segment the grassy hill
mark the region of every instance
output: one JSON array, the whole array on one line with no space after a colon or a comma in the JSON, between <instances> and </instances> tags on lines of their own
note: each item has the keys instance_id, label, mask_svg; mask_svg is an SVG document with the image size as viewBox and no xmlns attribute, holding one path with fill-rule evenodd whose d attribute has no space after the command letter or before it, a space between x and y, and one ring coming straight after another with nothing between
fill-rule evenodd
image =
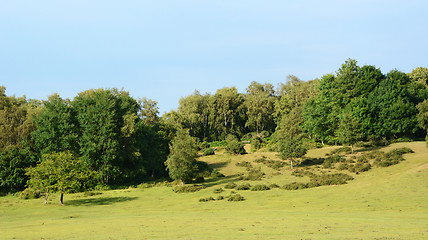
<instances>
[{"instance_id":1,"label":"grassy hill","mask_svg":"<svg viewBox=\"0 0 428 240\"><path fill-rule=\"evenodd\" d=\"M299 177L290 170L288 164L282 166L275 153L259 152L238 156L229 155L220 150L213 156L207 156L199 159L218 169L226 177L209 179L203 184L206 188L193 193L173 193L172 187L164 185L147 188L140 187L118 190L71 194L65 195L65 206L57 205L58 196L50 196L50 204L44 207L42 199L23 200L13 196L0 197L0 239L428 239L428 149L423 141L411 143L397 143L377 150L387 152L395 148L408 147L415 152L404 155L405 160L393 166L372 169L358 174L336 168L326 168L321 164L311 164L294 168L321 174L345 173L355 178L344 185L333 185L297 190L284 190L277 187L267 191L257 191L225 189L226 184L233 182L238 184L248 183L253 186L260 184L281 186L295 182L307 183L311 179L307 176ZM224 200L200 202L200 198L227 196L234 192L242 195L246 200L237 202ZM324 157L338 146L312 150L307 155L314 158ZM257 181L243 180L252 168L264 173L263 179ZM345 159L350 162L373 149L361 149L354 155L344 155ZM222 193L213 193L218 188L224 189Z\"/></svg>"}]
</instances>

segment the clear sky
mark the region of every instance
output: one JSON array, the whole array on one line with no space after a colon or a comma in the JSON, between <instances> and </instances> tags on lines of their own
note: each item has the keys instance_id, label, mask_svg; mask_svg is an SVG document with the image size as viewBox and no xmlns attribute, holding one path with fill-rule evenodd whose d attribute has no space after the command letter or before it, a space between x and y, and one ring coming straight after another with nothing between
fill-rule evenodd
<instances>
[{"instance_id":1,"label":"clear sky","mask_svg":"<svg viewBox=\"0 0 428 240\"><path fill-rule=\"evenodd\" d=\"M347 58L356 59L360 65L370 64L380 68L385 74L394 68L407 73L417 67L428 67L428 0L310 0L306 1L268 0L259 1L245 0L119 0L0 0L0 85L7 87L6 94L46 100L48 95L57 92L64 98L74 98L79 92L92 88L123 88L136 98L146 97L158 101L161 113L177 108L179 99L196 91L213 93L220 88L234 86L241 92L253 81L276 85L286 81L286 76L292 74L303 80L311 80L336 71Z\"/></svg>"}]
</instances>

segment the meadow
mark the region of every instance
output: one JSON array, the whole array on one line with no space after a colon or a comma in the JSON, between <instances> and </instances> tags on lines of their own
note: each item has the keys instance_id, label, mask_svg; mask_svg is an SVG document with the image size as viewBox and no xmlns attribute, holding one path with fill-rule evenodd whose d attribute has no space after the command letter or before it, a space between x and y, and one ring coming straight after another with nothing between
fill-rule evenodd
<instances>
[{"instance_id":1,"label":"meadow","mask_svg":"<svg viewBox=\"0 0 428 240\"><path fill-rule=\"evenodd\" d=\"M280 186L295 181L307 181L308 179L292 176L288 164L278 170L256 162L257 159L263 158L280 161L274 152L258 152L237 156L218 151L216 155L203 157L199 159L218 169L226 177L208 179L203 185L207 188L191 193L174 193L173 187L163 184L151 187L136 186L125 189L85 193L65 194L64 205L58 205L58 195L50 196L48 205L43 205L43 198L26 200L11 195L0 198L0 239L428 239L428 150L424 142L394 143L378 150L385 151L401 147L410 147L415 152L404 155L405 160L395 165L382 168L374 167L369 171L358 174L348 172L354 179L343 185L335 185L296 190L284 190L277 187L267 191L257 191L225 189L225 185L231 182L257 184L276 184ZM235 165L245 160L266 174L260 181L241 181L239 173L246 173L246 168ZM244 201L232 201L222 200L199 202L201 198L231 195L233 191L245 197ZM307 155L311 157L321 157L337 147L327 147L310 150ZM313 166L313 170L336 171L317 166ZM362 154L367 149L357 149L356 155ZM220 193L213 193L218 188L225 190Z\"/></svg>"}]
</instances>

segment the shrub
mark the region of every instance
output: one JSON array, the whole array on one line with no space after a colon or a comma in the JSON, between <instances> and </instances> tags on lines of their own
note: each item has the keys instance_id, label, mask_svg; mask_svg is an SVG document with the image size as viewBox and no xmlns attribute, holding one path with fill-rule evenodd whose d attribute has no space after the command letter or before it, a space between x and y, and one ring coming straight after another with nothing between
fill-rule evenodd
<instances>
[{"instance_id":1,"label":"shrub","mask_svg":"<svg viewBox=\"0 0 428 240\"><path fill-rule=\"evenodd\" d=\"M354 178L344 173L336 173L334 174L328 174L316 175L316 177L311 178L310 182L308 186L309 187L314 187L328 185L339 185L348 183L345 181L351 180Z\"/></svg>"},{"instance_id":2,"label":"shrub","mask_svg":"<svg viewBox=\"0 0 428 240\"><path fill-rule=\"evenodd\" d=\"M307 184L303 183L292 182L294 183L287 184L282 187L282 189L287 190L293 190L304 189L308 187Z\"/></svg>"},{"instance_id":3,"label":"shrub","mask_svg":"<svg viewBox=\"0 0 428 240\"><path fill-rule=\"evenodd\" d=\"M271 189L276 188L280 188L280 186L276 184L270 184L269 187Z\"/></svg>"},{"instance_id":4,"label":"shrub","mask_svg":"<svg viewBox=\"0 0 428 240\"><path fill-rule=\"evenodd\" d=\"M341 171L349 168L350 165L346 163L340 163L337 167L336 169Z\"/></svg>"},{"instance_id":5,"label":"shrub","mask_svg":"<svg viewBox=\"0 0 428 240\"><path fill-rule=\"evenodd\" d=\"M215 153L214 149L212 148L205 148L202 153L203 156L214 155Z\"/></svg>"},{"instance_id":6,"label":"shrub","mask_svg":"<svg viewBox=\"0 0 428 240\"><path fill-rule=\"evenodd\" d=\"M227 189L233 189L237 187L237 185L235 183L231 182L227 184L226 184L224 188Z\"/></svg>"},{"instance_id":7,"label":"shrub","mask_svg":"<svg viewBox=\"0 0 428 240\"><path fill-rule=\"evenodd\" d=\"M172 189L176 193L182 193L195 192L205 188L204 186L200 185L186 185L184 186L178 186Z\"/></svg>"},{"instance_id":8,"label":"shrub","mask_svg":"<svg viewBox=\"0 0 428 240\"><path fill-rule=\"evenodd\" d=\"M245 199L244 197L239 194L234 194L229 196L228 197L228 201L244 201Z\"/></svg>"},{"instance_id":9,"label":"shrub","mask_svg":"<svg viewBox=\"0 0 428 240\"><path fill-rule=\"evenodd\" d=\"M267 157L263 156L262 157L255 160L254 161L258 163L262 163L266 162L266 158Z\"/></svg>"},{"instance_id":10,"label":"shrub","mask_svg":"<svg viewBox=\"0 0 428 240\"><path fill-rule=\"evenodd\" d=\"M196 183L201 183L205 182L205 180L203 176L199 176L195 178L193 182Z\"/></svg>"},{"instance_id":11,"label":"shrub","mask_svg":"<svg viewBox=\"0 0 428 240\"><path fill-rule=\"evenodd\" d=\"M205 197L207 198L203 198L199 199L199 202L203 202L214 201L216 200L212 197Z\"/></svg>"},{"instance_id":12,"label":"shrub","mask_svg":"<svg viewBox=\"0 0 428 240\"><path fill-rule=\"evenodd\" d=\"M248 183L243 183L245 184L238 185L236 188L236 190L249 190L251 187L252 186Z\"/></svg>"},{"instance_id":13,"label":"shrub","mask_svg":"<svg viewBox=\"0 0 428 240\"><path fill-rule=\"evenodd\" d=\"M42 195L41 194L39 190L35 190L30 188L27 188L25 189L21 192L19 194L19 198L24 199L33 199L38 198Z\"/></svg>"},{"instance_id":14,"label":"shrub","mask_svg":"<svg viewBox=\"0 0 428 240\"><path fill-rule=\"evenodd\" d=\"M218 188L214 190L213 193L220 193L224 191L224 189L222 188Z\"/></svg>"},{"instance_id":15,"label":"shrub","mask_svg":"<svg viewBox=\"0 0 428 240\"><path fill-rule=\"evenodd\" d=\"M263 184L259 184L261 185L256 185L251 188L251 191L264 191L269 190L271 189L267 186Z\"/></svg>"},{"instance_id":16,"label":"shrub","mask_svg":"<svg viewBox=\"0 0 428 240\"><path fill-rule=\"evenodd\" d=\"M224 198L224 197L220 195L220 196L217 197L217 200L223 200Z\"/></svg>"},{"instance_id":17,"label":"shrub","mask_svg":"<svg viewBox=\"0 0 428 240\"><path fill-rule=\"evenodd\" d=\"M252 137L251 142L251 149L253 150L257 150L261 148L262 144L262 139L258 136L256 135Z\"/></svg>"},{"instance_id":18,"label":"shrub","mask_svg":"<svg viewBox=\"0 0 428 240\"><path fill-rule=\"evenodd\" d=\"M242 143L238 141L239 140L235 137L231 135L227 138L227 142L226 151L229 153L234 154L238 154L243 155L241 154L246 154L246 152Z\"/></svg>"},{"instance_id":19,"label":"shrub","mask_svg":"<svg viewBox=\"0 0 428 240\"><path fill-rule=\"evenodd\" d=\"M371 165L368 163L357 163L355 166L355 172L362 172L369 171L371 169Z\"/></svg>"},{"instance_id":20,"label":"shrub","mask_svg":"<svg viewBox=\"0 0 428 240\"><path fill-rule=\"evenodd\" d=\"M209 143L209 145L211 148L220 147L224 147L229 143L225 140L221 140L223 141L214 141Z\"/></svg>"},{"instance_id":21,"label":"shrub","mask_svg":"<svg viewBox=\"0 0 428 240\"><path fill-rule=\"evenodd\" d=\"M340 154L338 153L351 154L352 152L352 151L351 147L345 146L347 147L343 147L332 150L329 154L326 155Z\"/></svg>"}]
</instances>

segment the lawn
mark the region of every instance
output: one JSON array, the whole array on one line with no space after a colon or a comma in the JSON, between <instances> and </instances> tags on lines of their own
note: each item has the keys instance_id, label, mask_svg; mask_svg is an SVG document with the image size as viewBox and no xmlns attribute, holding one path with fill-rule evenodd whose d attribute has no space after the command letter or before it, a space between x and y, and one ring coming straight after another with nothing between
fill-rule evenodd
<instances>
[{"instance_id":1,"label":"lawn","mask_svg":"<svg viewBox=\"0 0 428 240\"><path fill-rule=\"evenodd\" d=\"M174 193L171 187L163 186L147 188L132 188L99 192L91 197L82 193L65 195L64 206L57 205L58 196L51 195L49 205L43 206L43 199L22 200L14 196L0 197L0 239L428 239L428 149L423 141L410 143L397 143L380 150L385 151L403 146L410 147L415 153L403 155L406 160L396 165L384 168L374 168L367 172L352 175L355 179L344 185L327 186L293 191L275 189L260 192L231 190L227 189L222 193L216 194L212 190L224 187L227 182L237 181L238 173L247 171L242 167L236 166L237 162L247 161L259 168L266 174L262 181L246 181L252 185L276 183L281 186L295 180L296 176L291 176L289 168L284 167L279 171L253 162L262 156L274 160L279 160L274 153L264 152L251 153L243 156L232 156L221 152L214 156L208 156L201 159L216 167L225 174L227 178L212 179L206 183L207 188L194 193ZM225 196L234 191L245 197L245 201L231 202L226 200L205 202L199 202L199 198ZM330 149L323 148L309 151L308 155L315 157L323 157Z\"/></svg>"}]
</instances>

